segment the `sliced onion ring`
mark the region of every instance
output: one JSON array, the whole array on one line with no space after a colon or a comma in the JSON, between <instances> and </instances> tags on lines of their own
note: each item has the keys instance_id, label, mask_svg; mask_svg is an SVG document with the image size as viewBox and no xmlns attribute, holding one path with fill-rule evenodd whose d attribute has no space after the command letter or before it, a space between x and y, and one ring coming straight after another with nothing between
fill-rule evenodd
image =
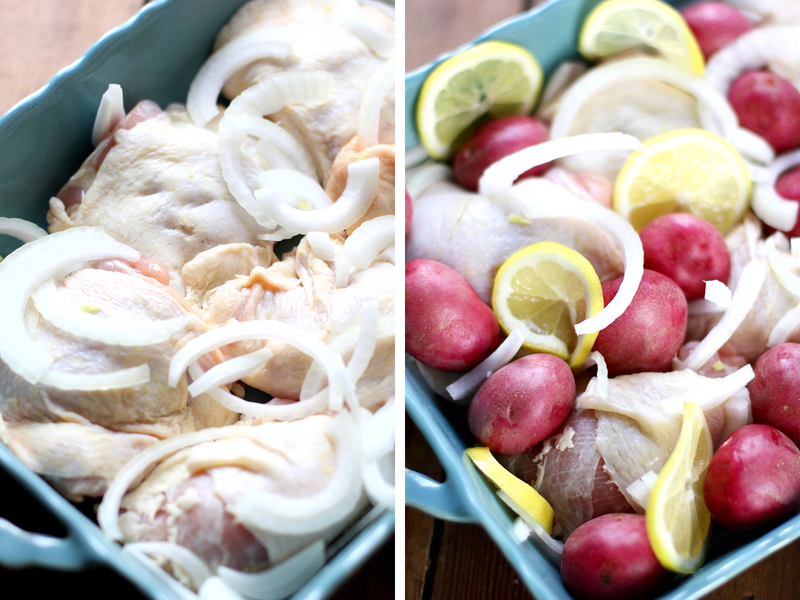
<instances>
[{"instance_id":1,"label":"sliced onion ring","mask_svg":"<svg viewBox=\"0 0 800 600\"><path fill-rule=\"evenodd\" d=\"M312 250L317 257L318 258L325 261L333 261L335 257L335 248L329 233L315 231L311 231L305 236Z\"/></svg>"},{"instance_id":2,"label":"sliced onion ring","mask_svg":"<svg viewBox=\"0 0 800 600\"><path fill-rule=\"evenodd\" d=\"M126 116L123 99L123 91L120 85L116 84L109 84L107 91L102 96L98 109L93 127L91 140L93 145L97 147L103 139L109 135L114 129Z\"/></svg>"},{"instance_id":3,"label":"sliced onion ring","mask_svg":"<svg viewBox=\"0 0 800 600\"><path fill-rule=\"evenodd\" d=\"M708 379L705 384L692 391L662 401L660 407L667 415L682 415L684 402L697 402L703 411L711 410L725 401L747 385L755 376L753 369L750 365L746 365L735 372L722 378Z\"/></svg>"},{"instance_id":4,"label":"sliced onion ring","mask_svg":"<svg viewBox=\"0 0 800 600\"><path fill-rule=\"evenodd\" d=\"M9 235L25 243L47 236L48 232L31 222L22 219L14 218L0 217L0 234Z\"/></svg>"},{"instance_id":5,"label":"sliced onion ring","mask_svg":"<svg viewBox=\"0 0 800 600\"><path fill-rule=\"evenodd\" d=\"M612 211L591 202L560 196L558 203L549 202L545 199L533 200L524 191L527 186L549 184L561 190L562 188L545 180L530 178L519 183L511 190L511 194L519 194L522 203L524 216L529 219L560 217L574 218L594 224L601 228L618 244L622 251L625 268L621 285L615 297L605 308L595 315L575 325L576 335L584 335L602 330L620 316L630 304L640 284L644 271L643 263L644 259L643 249L640 237L629 223Z\"/></svg>"},{"instance_id":6,"label":"sliced onion ring","mask_svg":"<svg viewBox=\"0 0 800 600\"><path fill-rule=\"evenodd\" d=\"M777 193L775 186L778 179L785 171L800 164L800 149L796 149L778 156L766 169L766 178L762 181L754 182L751 204L752 211L766 224L781 231L790 231L795 227L798 213L798 203L784 198Z\"/></svg>"},{"instance_id":7,"label":"sliced onion ring","mask_svg":"<svg viewBox=\"0 0 800 600\"><path fill-rule=\"evenodd\" d=\"M682 363L682 368L689 369L695 371L699 370L730 338L743 321L755 302L762 286L768 270L760 261L752 260L744 267L731 300L730 306L720 320L692 352ZM682 403L680 408L682 412Z\"/></svg>"},{"instance_id":8,"label":"sliced onion ring","mask_svg":"<svg viewBox=\"0 0 800 600\"><path fill-rule=\"evenodd\" d=\"M503 158L489 166L480 178L478 184L478 193L484 195L491 195L509 190L520 175L532 168L552 161L556 159L580 153L601 150L644 150L645 146L635 137L617 132L610 133L591 133L555 139L525 148Z\"/></svg>"},{"instance_id":9,"label":"sliced onion ring","mask_svg":"<svg viewBox=\"0 0 800 600\"><path fill-rule=\"evenodd\" d=\"M379 141L380 119L381 108L388 93L395 86L395 67L394 60L390 59L379 68L370 79L365 90L359 110L358 117L357 131L360 150L378 145Z\"/></svg>"},{"instance_id":10,"label":"sliced onion ring","mask_svg":"<svg viewBox=\"0 0 800 600\"><path fill-rule=\"evenodd\" d=\"M292 171L276 170L266 171L259 176L260 185L265 186L255 192L255 196L263 213L287 230L305 234L311 231L322 231L328 233L335 233L343 230L357 222L367 211L373 202L377 193L380 175L380 159L375 157L353 162L348 165L348 175L346 187L339 199L331 206L311 211L302 210L294 207L299 199L295 190L280 179L286 177Z\"/></svg>"},{"instance_id":11,"label":"sliced onion ring","mask_svg":"<svg viewBox=\"0 0 800 600\"><path fill-rule=\"evenodd\" d=\"M235 382L259 369L273 356L273 352L266 348L261 349L244 355L229 359L220 364L215 366L193 381L188 387L188 392L193 398L207 392L210 388Z\"/></svg>"},{"instance_id":12,"label":"sliced onion ring","mask_svg":"<svg viewBox=\"0 0 800 600\"><path fill-rule=\"evenodd\" d=\"M217 99L225 82L235 73L250 64L262 59L284 59L292 52L292 45L300 35L295 31L278 28L260 28L250 33L235 38L212 55L195 75L187 95L186 108L195 123L198 127L203 127L218 114Z\"/></svg>"},{"instance_id":13,"label":"sliced onion ring","mask_svg":"<svg viewBox=\"0 0 800 600\"><path fill-rule=\"evenodd\" d=\"M352 34L360 40L378 56L382 58L388 58L394 54L394 35L385 32L367 22L360 13L360 8L357 0L337 0L334 7L334 13L345 28Z\"/></svg>"},{"instance_id":14,"label":"sliced onion ring","mask_svg":"<svg viewBox=\"0 0 800 600\"><path fill-rule=\"evenodd\" d=\"M76 227L29 242L15 251L0 262L0 311L5 319L3 334L0 338L0 359L13 371L34 386L53 362L53 358L31 338L25 326L24 315L28 300L33 290L45 281L66 268L87 261L116 258L132 262L141 258L136 250L118 242L99 228Z\"/></svg>"},{"instance_id":15,"label":"sliced onion ring","mask_svg":"<svg viewBox=\"0 0 800 600\"><path fill-rule=\"evenodd\" d=\"M357 268L364 269L370 266L380 253L394 245L395 239L395 227L396 219L394 215L384 215L364 222L345 240L342 251L349 264Z\"/></svg>"},{"instance_id":16,"label":"sliced onion ring","mask_svg":"<svg viewBox=\"0 0 800 600\"><path fill-rule=\"evenodd\" d=\"M156 321L133 320L129 318L115 317L106 318L84 312L76 306L69 303L65 297L58 292L54 282L51 278L38 287L32 294L34 305L43 318L59 329L77 337L110 345L133 346L143 346L161 343L169 340L173 333L185 326L191 318L189 314L178 317Z\"/></svg>"},{"instance_id":17,"label":"sliced onion ring","mask_svg":"<svg viewBox=\"0 0 800 600\"><path fill-rule=\"evenodd\" d=\"M490 375L509 363L521 348L525 338L525 333L520 329L515 329L508 336L489 357L459 379L447 386L446 390L453 400L457 402L464 400L471 392L485 381Z\"/></svg>"},{"instance_id":18,"label":"sliced onion ring","mask_svg":"<svg viewBox=\"0 0 800 600\"><path fill-rule=\"evenodd\" d=\"M211 575L211 571L206 563L196 554L186 547L173 542L159 541L132 542L125 546L130 550L137 550L145 554L162 556L180 567L182 571L188 575L194 588L198 588Z\"/></svg>"},{"instance_id":19,"label":"sliced onion ring","mask_svg":"<svg viewBox=\"0 0 800 600\"><path fill-rule=\"evenodd\" d=\"M172 387L177 386L179 379L189 365L208 352L224 345L244 340L271 339L281 341L294 346L311 357L322 365L328 377L332 404L339 397L344 396L352 410L357 409L358 405L354 385L347 375L346 369L340 355L299 327L276 321L259 321L243 322L231 321L225 325L196 337L180 349L173 357L170 364L168 384Z\"/></svg>"},{"instance_id":20,"label":"sliced onion ring","mask_svg":"<svg viewBox=\"0 0 800 600\"><path fill-rule=\"evenodd\" d=\"M765 240L765 248L768 262L773 274L780 285L790 293L797 297L800 297L800 277L786 264L785 260L786 256L781 254L783 251L787 256L790 250L788 239L780 232L776 232Z\"/></svg>"}]
</instances>

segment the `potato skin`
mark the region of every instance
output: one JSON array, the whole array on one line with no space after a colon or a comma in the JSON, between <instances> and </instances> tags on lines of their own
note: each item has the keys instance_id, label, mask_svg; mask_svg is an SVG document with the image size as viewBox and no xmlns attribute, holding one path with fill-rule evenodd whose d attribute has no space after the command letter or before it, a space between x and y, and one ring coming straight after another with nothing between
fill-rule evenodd
<instances>
[{"instance_id":1,"label":"potato skin","mask_svg":"<svg viewBox=\"0 0 800 600\"><path fill-rule=\"evenodd\" d=\"M706 60L718 50L729 44L743 34L753 29L753 24L736 8L720 2L702 2L688 7L681 11L683 16L696 38Z\"/></svg>"},{"instance_id":2,"label":"potato skin","mask_svg":"<svg viewBox=\"0 0 800 600\"><path fill-rule=\"evenodd\" d=\"M561 575L565 586L575 595L593 600L624 600L639 597L650 592L660 585L669 574L660 564L654 554L647 536L644 514L615 513L594 518L577 528L566 540L561 561Z\"/></svg>"},{"instance_id":3,"label":"potato skin","mask_svg":"<svg viewBox=\"0 0 800 600\"><path fill-rule=\"evenodd\" d=\"M800 146L800 92L787 80L773 73L762 71L748 71L734 81L728 93L728 100L736 113L742 126L764 137L778 154Z\"/></svg>"},{"instance_id":4,"label":"potato skin","mask_svg":"<svg viewBox=\"0 0 800 600\"><path fill-rule=\"evenodd\" d=\"M481 444L500 454L518 454L529 449L552 434L568 416L575 398L576 391L574 377L567 363L559 357L547 354L533 354L521 358L500 369L489 377L479 389L469 406L468 423L471 432Z\"/></svg>"},{"instance_id":5,"label":"potato skin","mask_svg":"<svg viewBox=\"0 0 800 600\"><path fill-rule=\"evenodd\" d=\"M775 428L765 425L754 424L741 427L730 434L713 456L704 480L704 495L706 504L714 519L726 528L736 531L744 531L781 520L795 513L800 507L800 451L790 439Z\"/></svg>"},{"instance_id":6,"label":"potato skin","mask_svg":"<svg viewBox=\"0 0 800 600\"><path fill-rule=\"evenodd\" d=\"M474 367L496 349L500 342L500 329L497 319L489 306L482 302L476 292L460 274L444 264L429 259L417 259L407 264L405 274L406 350L411 356L432 367L449 371L464 371Z\"/></svg>"},{"instance_id":7,"label":"potato skin","mask_svg":"<svg viewBox=\"0 0 800 600\"><path fill-rule=\"evenodd\" d=\"M800 446L800 344L792 343L784 343L770 349L759 357L754 366L755 377L748 385L751 401L754 423L770 425L788 436L795 445Z\"/></svg>"},{"instance_id":8,"label":"potato skin","mask_svg":"<svg viewBox=\"0 0 800 600\"><path fill-rule=\"evenodd\" d=\"M622 315L599 333L593 348L602 354L606 361L610 377L641 372L665 372L670 370L672 360L680 348L685 337L688 317L688 307L684 294L675 282L658 272L645 269L640 285L631 303ZM618 279L603 283L604 302L606 307L616 294L623 279Z\"/></svg>"}]
</instances>

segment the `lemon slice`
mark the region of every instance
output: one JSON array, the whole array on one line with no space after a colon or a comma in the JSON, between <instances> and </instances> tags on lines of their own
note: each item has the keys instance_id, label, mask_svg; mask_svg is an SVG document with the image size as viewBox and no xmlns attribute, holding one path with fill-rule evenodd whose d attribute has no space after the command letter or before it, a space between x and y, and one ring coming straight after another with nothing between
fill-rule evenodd
<instances>
[{"instance_id":1,"label":"lemon slice","mask_svg":"<svg viewBox=\"0 0 800 600\"><path fill-rule=\"evenodd\" d=\"M492 300L493 309L505 333L521 328L525 333L524 347L535 352L546 352L567 360L572 368L580 366L589 354L598 333L577 336L574 329L575 324L600 312L604 306L601 283L590 262L579 253L566 246L553 242L539 242L516 252L499 269L495 279Z\"/></svg>"},{"instance_id":2,"label":"lemon slice","mask_svg":"<svg viewBox=\"0 0 800 600\"><path fill-rule=\"evenodd\" d=\"M554 511L548 502L532 487L516 477L503 467L493 456L488 447L475 447L466 449L466 454L483 473L520 508L540 525L547 533L551 535L554 518Z\"/></svg>"},{"instance_id":3,"label":"lemon slice","mask_svg":"<svg viewBox=\"0 0 800 600\"><path fill-rule=\"evenodd\" d=\"M674 212L687 212L708 220L724 235L741 218L748 207L752 184L747 169L739 154L727 141L702 129L682 129L652 138L645 142L646 150L633 153L620 171L615 184L613 199L613 209L640 231L651 221L661 215Z\"/></svg>"},{"instance_id":4,"label":"lemon slice","mask_svg":"<svg viewBox=\"0 0 800 600\"><path fill-rule=\"evenodd\" d=\"M543 81L542 69L534 56L523 47L504 42L488 41L474 46L444 61L431 72L421 88L416 107L417 127L421 143L432 158L446 160L470 135L476 122L486 114L494 118L530 113L539 95Z\"/></svg>"},{"instance_id":5,"label":"lemon slice","mask_svg":"<svg viewBox=\"0 0 800 600\"><path fill-rule=\"evenodd\" d=\"M646 526L649 539L658 560L666 569L680 573L693 573L702 565L709 547L711 516L704 501L703 492L703 482L713 451L712 440L704 414L697 403L685 402L681 431L675 448L661 470L649 498L646 513Z\"/></svg>"},{"instance_id":6,"label":"lemon slice","mask_svg":"<svg viewBox=\"0 0 800 600\"><path fill-rule=\"evenodd\" d=\"M702 77L704 70L704 58L697 40L680 13L669 5L658 0L609 0L598 5L586 18L579 36L578 50L587 60L596 61L632 49L641 48L655 53L670 62Z\"/></svg>"}]
</instances>

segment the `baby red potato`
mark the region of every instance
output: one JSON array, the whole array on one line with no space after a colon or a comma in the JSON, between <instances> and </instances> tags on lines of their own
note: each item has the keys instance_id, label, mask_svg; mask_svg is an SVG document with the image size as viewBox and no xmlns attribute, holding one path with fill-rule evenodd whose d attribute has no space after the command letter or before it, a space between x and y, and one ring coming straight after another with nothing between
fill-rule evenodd
<instances>
[{"instance_id":1,"label":"baby red potato","mask_svg":"<svg viewBox=\"0 0 800 600\"><path fill-rule=\"evenodd\" d=\"M784 343L770 349L759 357L754 366L755 377L748 386L751 402L754 422L771 426L786 434L795 445L800 445L800 344L792 343Z\"/></svg>"},{"instance_id":2,"label":"baby red potato","mask_svg":"<svg viewBox=\"0 0 800 600\"><path fill-rule=\"evenodd\" d=\"M696 38L706 60L718 50L727 45L743 34L753 29L753 24L737 9L729 5L718 2L702 2L686 8L681 12L683 16Z\"/></svg>"},{"instance_id":3,"label":"baby red potato","mask_svg":"<svg viewBox=\"0 0 800 600\"><path fill-rule=\"evenodd\" d=\"M750 71L736 79L729 90L728 98L737 115L742 126L764 137L778 154L800 146L800 92L787 80L775 74L762 71Z\"/></svg>"}]
</instances>

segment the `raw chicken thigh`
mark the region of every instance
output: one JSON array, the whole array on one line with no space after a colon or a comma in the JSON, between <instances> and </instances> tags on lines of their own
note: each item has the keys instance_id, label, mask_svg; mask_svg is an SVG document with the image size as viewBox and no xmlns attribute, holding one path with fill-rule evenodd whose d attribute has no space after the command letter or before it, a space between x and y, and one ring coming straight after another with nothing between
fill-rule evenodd
<instances>
[{"instance_id":1,"label":"raw chicken thigh","mask_svg":"<svg viewBox=\"0 0 800 600\"><path fill-rule=\"evenodd\" d=\"M135 453L159 440L181 433L234 422L239 416L223 408L206 396L189 399L185 380L174 389L166 384L169 362L176 348L208 329L172 288L140 275L122 263L115 266L127 272L93 268L80 269L68 276L57 288L60 303L83 308L96 315L99 328L107 317L145 323L188 315L188 322L165 342L147 346L130 347L110 345L75 337L48 324L30 301L25 315L28 332L39 345L56 358L50 370L63 373L91 374L111 372L144 364L150 366L150 380L146 385L95 391L62 390L45 385L32 386L0 361L0 409L2 438L29 467L45 476L68 497L79 500L83 495L100 496L118 469Z\"/></svg>"},{"instance_id":2,"label":"raw chicken thigh","mask_svg":"<svg viewBox=\"0 0 800 600\"><path fill-rule=\"evenodd\" d=\"M324 261L315 255L306 237L295 250L268 268L256 267L247 274L212 289L203 288L202 292L189 288L186 296L193 298L202 296L203 300L199 307L203 320L210 326L223 325L231 319L241 321L276 320L291 324L315 335L318 339L328 342L352 325L357 325L364 302L377 299L379 315L394 314L395 267L391 263L376 261L367 269L355 270L345 287L338 287L333 261ZM245 383L280 398L297 399L304 378L312 360L293 346L282 342L270 341L266 344L275 354L261 370L245 378ZM380 400L385 401L393 387L393 371L394 335L382 337L361 386L367 385L369 389L358 389L358 395L378 393L374 386L388 394ZM240 342L221 349L227 358L246 353L261 347L261 342ZM336 255L341 254L342 238L335 234L332 238Z\"/></svg>"},{"instance_id":3,"label":"raw chicken thigh","mask_svg":"<svg viewBox=\"0 0 800 600\"><path fill-rule=\"evenodd\" d=\"M315 495L325 488L336 469L337 444L326 433L331 417L319 415L292 422L252 425L240 424L230 430L241 429L243 434L186 448L160 463L138 486L123 498L120 523L126 542L147 541L169 541L178 543L193 551L214 571L220 565L249 572L261 570L284 559L321 537L329 541L348 523L346 519L313 534L285 535L258 530L250 531L239 517L238 506L253 492L263 492L299 499ZM354 498L355 511L364 504Z\"/></svg>"},{"instance_id":4,"label":"raw chicken thigh","mask_svg":"<svg viewBox=\"0 0 800 600\"><path fill-rule=\"evenodd\" d=\"M279 72L301 72L324 71L334 75L330 101L321 105L292 104L271 117L305 145L315 164L320 181L327 183L336 154L356 135L359 106L370 78L385 61L368 47L346 27L336 2L328 0L256 0L245 5L219 33L215 46L215 52L232 40L260 28L276 28L298 33L292 55L283 60L265 60L257 62L240 71L228 81L223 89L225 95L232 99L250 86ZM378 9L367 6L360 8L360 16L371 25L388 34L394 32L394 21ZM381 140L388 143L394 142L394 99L390 95L381 112Z\"/></svg>"},{"instance_id":5,"label":"raw chicken thigh","mask_svg":"<svg viewBox=\"0 0 800 600\"><path fill-rule=\"evenodd\" d=\"M51 233L76 226L100 226L115 239L136 249L146 258L157 259L167 267L171 284L179 291L184 291L180 273L184 264L203 251L221 244L236 242L259 244L257 236L261 229L233 198L222 175L218 155L216 134L188 123L177 113L175 119L151 106L144 120L134 123L132 128L118 127L112 135L110 149L103 142L60 193L52 199L48 220Z\"/></svg>"},{"instance_id":6,"label":"raw chicken thigh","mask_svg":"<svg viewBox=\"0 0 800 600\"><path fill-rule=\"evenodd\" d=\"M585 256L596 270L601 281L612 279L623 273L622 254L615 242L600 228L576 219L560 218L537 219L528 223L513 217L523 215L523 201L556 201L562 194L570 194L559 186L537 178L530 178L517 184L510 194L489 198L448 185L433 187L414 202L414 226L407 237L406 261L422 258L436 260L453 268L469 282L484 302L490 302L496 271L511 254L536 242L550 240L569 246ZM546 190L547 197L540 195L542 190Z\"/></svg>"}]
</instances>

